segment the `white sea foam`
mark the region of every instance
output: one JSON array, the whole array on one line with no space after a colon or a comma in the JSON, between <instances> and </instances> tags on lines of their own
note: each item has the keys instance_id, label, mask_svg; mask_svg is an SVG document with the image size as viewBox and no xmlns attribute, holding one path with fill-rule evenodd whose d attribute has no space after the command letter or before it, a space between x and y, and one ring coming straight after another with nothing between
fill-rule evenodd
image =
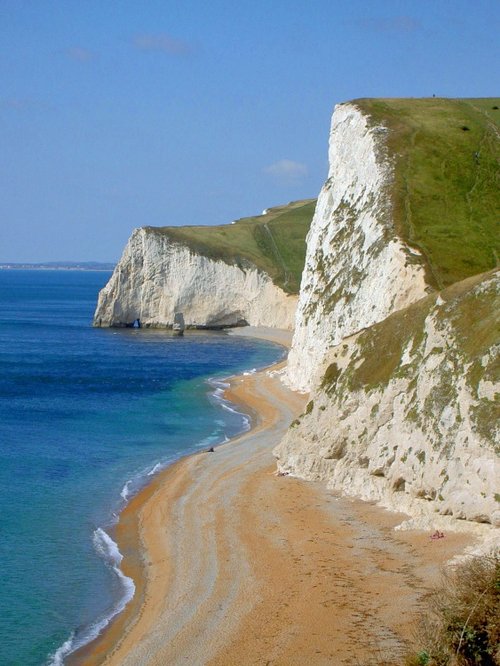
<instances>
[{"instance_id":1,"label":"white sea foam","mask_svg":"<svg viewBox=\"0 0 500 666\"><path fill-rule=\"evenodd\" d=\"M48 666L63 666L64 662L64 657L72 651L75 633L73 631L69 638L58 648L54 654L49 656Z\"/></svg>"},{"instance_id":2,"label":"white sea foam","mask_svg":"<svg viewBox=\"0 0 500 666\"><path fill-rule=\"evenodd\" d=\"M147 474L147 476L151 476L162 469L162 467L161 463L158 463L153 466L153 467Z\"/></svg>"},{"instance_id":3,"label":"white sea foam","mask_svg":"<svg viewBox=\"0 0 500 666\"><path fill-rule=\"evenodd\" d=\"M97 528L93 535L93 544L98 555L102 557L119 579L122 587L122 596L106 615L96 621L79 635L73 633L49 659L49 666L62 666L65 657L96 638L115 616L122 612L134 595L135 591L135 585L132 579L124 575L120 568L123 557L116 543L102 528Z\"/></svg>"},{"instance_id":4,"label":"white sea foam","mask_svg":"<svg viewBox=\"0 0 500 666\"><path fill-rule=\"evenodd\" d=\"M242 417L243 423L243 431L246 432L250 427L251 422L249 417L244 413L234 408L230 403L226 402L221 402L221 407L227 411Z\"/></svg>"},{"instance_id":5,"label":"white sea foam","mask_svg":"<svg viewBox=\"0 0 500 666\"><path fill-rule=\"evenodd\" d=\"M124 485L120 493L120 495L125 502L127 502L130 495L130 488L131 480L128 480Z\"/></svg>"},{"instance_id":6,"label":"white sea foam","mask_svg":"<svg viewBox=\"0 0 500 666\"><path fill-rule=\"evenodd\" d=\"M122 554L121 554L115 541L101 528L97 528L94 532L93 537L94 548L99 555L109 564L114 568L119 566L123 558Z\"/></svg>"},{"instance_id":7,"label":"white sea foam","mask_svg":"<svg viewBox=\"0 0 500 666\"><path fill-rule=\"evenodd\" d=\"M245 419L243 420L248 420L248 416L243 412L237 410L233 404L226 401L221 402L221 407L227 411L243 417Z\"/></svg>"},{"instance_id":8,"label":"white sea foam","mask_svg":"<svg viewBox=\"0 0 500 666\"><path fill-rule=\"evenodd\" d=\"M224 398L225 390L230 387L230 384L218 379L210 378L208 382L214 389L212 392L212 399L223 409L242 418L243 423L242 432L247 432L251 426L251 421L247 414L235 408L234 404ZM252 374L257 371L255 368L243 374ZM227 436L225 441L228 441Z\"/></svg>"},{"instance_id":9,"label":"white sea foam","mask_svg":"<svg viewBox=\"0 0 500 666\"><path fill-rule=\"evenodd\" d=\"M207 380L210 385L216 387L217 389L221 389L224 390L230 387L230 383L223 381L219 379L211 378Z\"/></svg>"},{"instance_id":10,"label":"white sea foam","mask_svg":"<svg viewBox=\"0 0 500 666\"><path fill-rule=\"evenodd\" d=\"M249 371L243 372L243 376L249 376L254 374L258 371L256 370L258 369L254 368Z\"/></svg>"}]
</instances>

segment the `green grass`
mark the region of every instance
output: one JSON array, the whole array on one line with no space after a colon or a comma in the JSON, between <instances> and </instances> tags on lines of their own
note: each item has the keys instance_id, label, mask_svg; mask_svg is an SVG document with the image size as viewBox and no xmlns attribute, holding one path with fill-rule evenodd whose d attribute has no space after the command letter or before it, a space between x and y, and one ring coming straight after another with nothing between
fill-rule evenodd
<instances>
[{"instance_id":1,"label":"green grass","mask_svg":"<svg viewBox=\"0 0 500 666\"><path fill-rule=\"evenodd\" d=\"M492 269L499 264L500 248L499 208L500 114L500 98L456 99L431 98L427 99L360 99L353 102L370 116L374 125L383 125L388 128L387 138L389 153L395 160L395 179L391 194L394 214L393 221L397 232L412 246L421 250L424 257L428 281L433 286L440 289L470 276Z\"/></svg>"},{"instance_id":2,"label":"green grass","mask_svg":"<svg viewBox=\"0 0 500 666\"><path fill-rule=\"evenodd\" d=\"M274 282L288 293L298 294L306 250L305 239L313 216L316 200L308 199L269 209L266 215L243 218L232 224L212 226L170 227L146 227L150 233L166 234L172 241L188 245L193 252L234 265L245 267L249 262L268 274Z\"/></svg>"},{"instance_id":3,"label":"green grass","mask_svg":"<svg viewBox=\"0 0 500 666\"><path fill-rule=\"evenodd\" d=\"M494 552L489 554L467 560L446 571L441 584L427 596L426 605L416 632L413 649L404 660L405 666L498 666L500 662L500 552Z\"/></svg>"},{"instance_id":4,"label":"green grass","mask_svg":"<svg viewBox=\"0 0 500 666\"><path fill-rule=\"evenodd\" d=\"M406 308L391 315L383 321L363 331L355 341L361 353L344 371L340 371L336 363L330 364L323 377L322 386L328 394L340 390L339 384L347 383L343 390L348 392L384 387L401 372L405 374L418 371L414 364L420 362L420 356L414 356L411 365L400 366L404 351L410 343L412 353L418 350L424 341L426 318L435 304L436 296L429 295ZM492 282L479 293L474 288L492 276L494 272L471 277L444 290L440 295L446 303L439 311L440 322L447 323L451 328L457 352L466 363L471 363L478 372L475 384L482 378L494 381L485 368L478 362L500 338L499 317L500 299L496 285ZM491 362L493 370L497 366ZM435 347L436 352L442 351Z\"/></svg>"}]
</instances>

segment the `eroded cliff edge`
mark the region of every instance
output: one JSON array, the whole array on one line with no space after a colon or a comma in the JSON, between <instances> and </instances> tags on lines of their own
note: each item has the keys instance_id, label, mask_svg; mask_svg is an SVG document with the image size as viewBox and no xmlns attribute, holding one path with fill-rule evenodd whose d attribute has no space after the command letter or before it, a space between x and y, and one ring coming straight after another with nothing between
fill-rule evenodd
<instances>
[{"instance_id":1,"label":"eroded cliff edge","mask_svg":"<svg viewBox=\"0 0 500 666\"><path fill-rule=\"evenodd\" d=\"M434 513L500 526L500 453L499 350L500 275L499 271L465 280L435 295L429 296L360 333L345 339L329 352L325 367L318 370L318 382L304 415L294 423L276 451L280 470L307 478L327 480L328 486L345 494L380 501L389 508L404 511L420 519L420 524L435 524Z\"/></svg>"},{"instance_id":2,"label":"eroded cliff edge","mask_svg":"<svg viewBox=\"0 0 500 666\"><path fill-rule=\"evenodd\" d=\"M394 177L394 165L386 143L387 128L382 125L372 126L369 117L354 104L342 104L335 109L331 123L328 178L320 193L315 213L307 239L307 251L296 317L294 339L288 362L288 377L293 388L310 391L313 375L328 350L346 337L383 319L391 313L424 296L426 287L425 273L420 252L403 241L395 228L390 190Z\"/></svg>"},{"instance_id":3,"label":"eroded cliff edge","mask_svg":"<svg viewBox=\"0 0 500 666\"><path fill-rule=\"evenodd\" d=\"M307 252L286 379L296 389L311 391L311 402L275 451L279 470L309 479L323 479L336 491L373 500L413 516L416 525L428 526L454 518L500 525L499 408L499 273L487 272L498 264L498 167L499 161L498 100L487 100L361 100L337 106L331 122L329 177L321 192L307 241Z\"/></svg>"},{"instance_id":4,"label":"eroded cliff edge","mask_svg":"<svg viewBox=\"0 0 500 666\"><path fill-rule=\"evenodd\" d=\"M305 237L314 209L314 200L305 200L270 209L260 216L240 220L233 224L216 227L201 227L165 228L145 227L134 230L108 283L100 293L94 319L94 326L117 327L130 325L137 319L144 327L171 328L176 313L182 313L187 327L200 328L215 328L244 325L267 326L288 329L293 328L298 289L305 253Z\"/></svg>"}]
</instances>

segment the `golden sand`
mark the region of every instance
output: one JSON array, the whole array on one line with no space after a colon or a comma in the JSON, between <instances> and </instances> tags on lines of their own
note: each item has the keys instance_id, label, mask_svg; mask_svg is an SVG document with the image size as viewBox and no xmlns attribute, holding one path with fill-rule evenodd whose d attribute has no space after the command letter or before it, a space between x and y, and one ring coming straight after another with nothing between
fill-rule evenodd
<instances>
[{"instance_id":1,"label":"golden sand","mask_svg":"<svg viewBox=\"0 0 500 666\"><path fill-rule=\"evenodd\" d=\"M435 542L425 532L394 532L393 527L403 518L367 503L339 498L319 485L276 475L271 451L290 423L303 409L307 397L288 391L277 378L264 371L233 380L226 397L245 406L254 416L254 429L211 453L201 453L183 459L158 476L153 483L132 500L122 514L114 536L124 556L123 571L135 581L137 589L134 599L98 639L70 657L69 664L148 665L206 664L333 665L372 663L373 654L396 655L395 665L425 593L438 576L440 565L471 543L471 538L452 533Z\"/></svg>"}]
</instances>

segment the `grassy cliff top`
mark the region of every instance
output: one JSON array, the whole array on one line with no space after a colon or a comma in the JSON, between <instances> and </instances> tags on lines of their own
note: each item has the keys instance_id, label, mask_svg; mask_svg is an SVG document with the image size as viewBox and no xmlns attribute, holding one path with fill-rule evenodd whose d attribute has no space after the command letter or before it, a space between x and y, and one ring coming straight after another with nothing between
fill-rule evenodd
<instances>
[{"instance_id":1,"label":"grassy cliff top","mask_svg":"<svg viewBox=\"0 0 500 666\"><path fill-rule=\"evenodd\" d=\"M421 250L424 256L429 283L439 289L468 277L491 269L498 265L500 253L500 193L499 184L500 142L500 98L453 99L427 98L423 99L361 99L351 102L372 118L373 124L388 127L387 142L390 154L395 160L395 176L392 194L395 226L398 233L411 245Z\"/></svg>"},{"instance_id":2,"label":"grassy cliff top","mask_svg":"<svg viewBox=\"0 0 500 666\"><path fill-rule=\"evenodd\" d=\"M172 240L188 246L193 252L231 264L240 265L250 262L270 276L273 282L289 293L298 294L302 272L304 265L306 248L305 239L313 216L316 199L307 199L268 209L265 214L240 219L231 224L215 226L159 227L145 227L149 232L167 235Z\"/></svg>"}]
</instances>

